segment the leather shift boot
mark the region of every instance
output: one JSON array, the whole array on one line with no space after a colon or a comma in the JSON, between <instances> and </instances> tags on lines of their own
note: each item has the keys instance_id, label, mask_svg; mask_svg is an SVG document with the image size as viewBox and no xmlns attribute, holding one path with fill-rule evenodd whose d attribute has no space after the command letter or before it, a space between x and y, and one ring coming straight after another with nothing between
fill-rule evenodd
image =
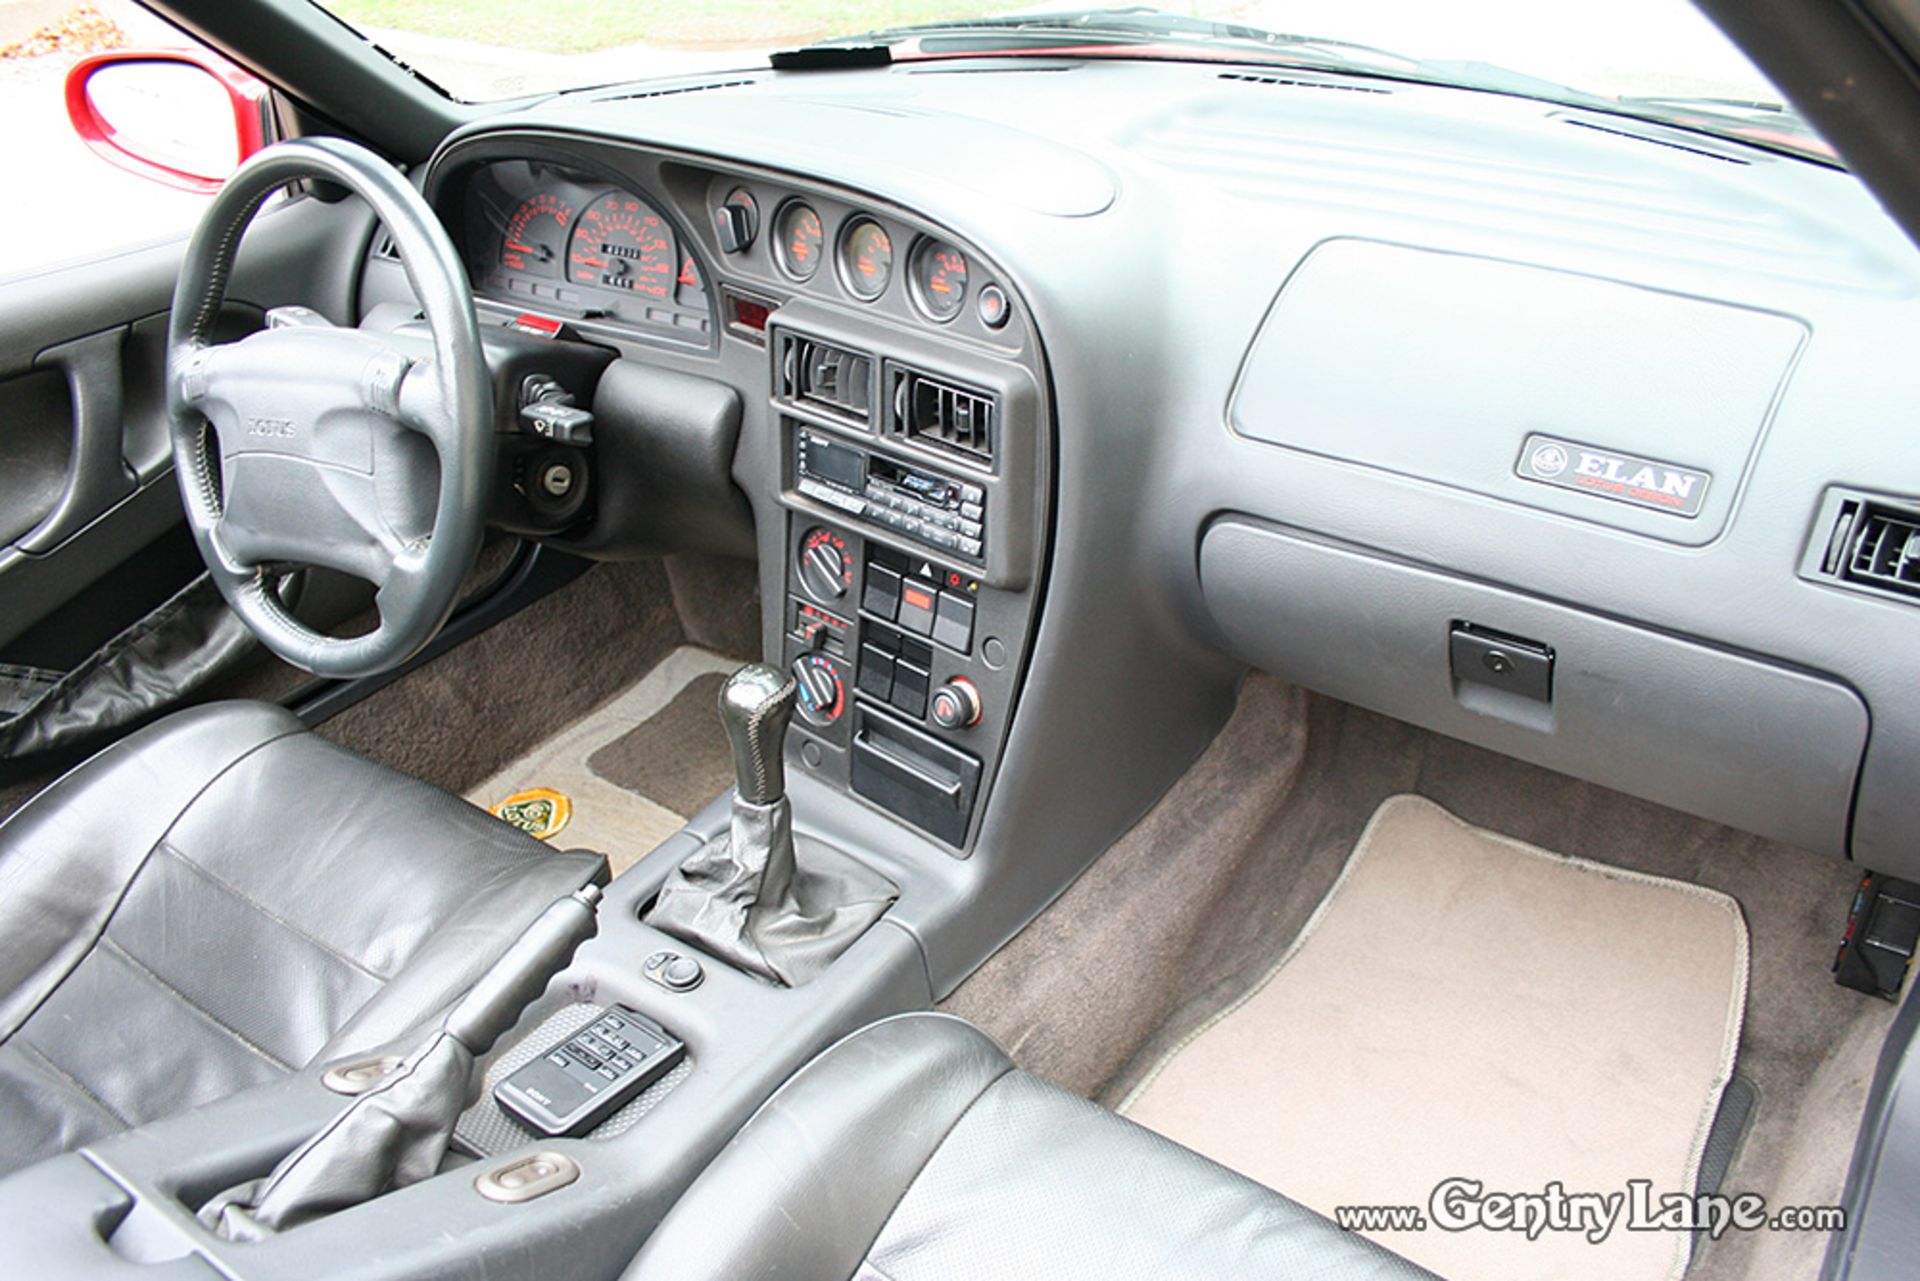
<instances>
[{"instance_id":1,"label":"leather shift boot","mask_svg":"<svg viewBox=\"0 0 1920 1281\"><path fill-rule=\"evenodd\" d=\"M734 797L730 831L687 858L670 877L646 917L648 923L736 967L791 987L810 981L873 924L898 897L897 887L873 870L830 847L808 842L804 859L796 858L789 801L784 797L763 806Z\"/></svg>"}]
</instances>

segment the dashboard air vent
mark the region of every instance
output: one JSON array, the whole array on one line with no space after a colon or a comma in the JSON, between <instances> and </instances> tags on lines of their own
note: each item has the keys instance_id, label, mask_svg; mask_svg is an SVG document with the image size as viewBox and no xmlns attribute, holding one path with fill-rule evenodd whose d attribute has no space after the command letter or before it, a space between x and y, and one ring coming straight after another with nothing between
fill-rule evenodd
<instances>
[{"instance_id":1,"label":"dashboard air vent","mask_svg":"<svg viewBox=\"0 0 1920 1281\"><path fill-rule=\"evenodd\" d=\"M1920 514L1899 511L1858 497L1842 501L1822 569L1842 580L1911 597L1920 597Z\"/></svg>"},{"instance_id":2,"label":"dashboard air vent","mask_svg":"<svg viewBox=\"0 0 1920 1281\"><path fill-rule=\"evenodd\" d=\"M371 257L378 260L397 262L401 261L394 236L383 226L377 229L371 248Z\"/></svg>"},{"instance_id":3,"label":"dashboard air vent","mask_svg":"<svg viewBox=\"0 0 1920 1281\"><path fill-rule=\"evenodd\" d=\"M1274 86L1324 89L1376 95L1389 95L1394 91L1382 87L1343 82L1335 80L1313 80L1282 76L1236 72L1223 72L1218 78L1225 81L1235 81Z\"/></svg>"},{"instance_id":4,"label":"dashboard air vent","mask_svg":"<svg viewBox=\"0 0 1920 1281\"><path fill-rule=\"evenodd\" d=\"M996 429L995 404L991 396L907 369L891 369L892 390L887 431L892 436L989 464L993 461Z\"/></svg>"},{"instance_id":5,"label":"dashboard air vent","mask_svg":"<svg viewBox=\"0 0 1920 1281\"><path fill-rule=\"evenodd\" d=\"M818 405L865 421L870 417L872 398L872 358L814 339L789 333L781 335L780 393L791 402Z\"/></svg>"}]
</instances>

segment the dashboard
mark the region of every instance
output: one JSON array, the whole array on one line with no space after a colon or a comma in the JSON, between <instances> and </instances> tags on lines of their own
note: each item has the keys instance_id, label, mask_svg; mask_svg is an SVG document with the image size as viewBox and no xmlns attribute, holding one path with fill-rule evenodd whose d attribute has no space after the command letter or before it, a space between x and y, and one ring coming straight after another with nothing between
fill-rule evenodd
<instances>
[{"instance_id":1,"label":"dashboard","mask_svg":"<svg viewBox=\"0 0 1920 1281\"><path fill-rule=\"evenodd\" d=\"M1852 573L1849 533L1920 511L1920 460L1894 407L1920 400L1920 259L1848 175L1672 130L1507 96L1181 66L1022 62L747 76L565 95L472 124L434 158L426 193L463 241L487 315L553 314L630 365L660 371L650 430L672 421L685 377L729 388L739 407L729 475L751 510L768 657L815 668L814 705L796 730L803 776L901 815L852 783L856 759L967 800L965 825L905 824L1027 903L1056 890L1206 747L1249 665L1361 706L1621 791L1884 869L1917 867L1908 837L1920 813L1920 698L1901 662L1920 603ZM1539 658L1540 689L1494 688L1460 665L1487 636ZM933 696L955 678L974 683L985 714L957 729L934 717ZM1632 493L1643 465L1653 484L1695 488L1697 506L1662 510ZM1597 483L1557 482L1542 469L1591 455ZM962 974L978 959L958 940L932 964ZM983 950L1014 924L979 919Z\"/></svg>"}]
</instances>

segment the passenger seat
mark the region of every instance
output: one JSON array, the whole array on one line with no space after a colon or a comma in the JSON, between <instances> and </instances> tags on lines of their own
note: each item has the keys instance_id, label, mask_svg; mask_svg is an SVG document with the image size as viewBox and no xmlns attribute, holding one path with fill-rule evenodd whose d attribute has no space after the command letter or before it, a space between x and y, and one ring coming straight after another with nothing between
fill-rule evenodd
<instances>
[{"instance_id":1,"label":"passenger seat","mask_svg":"<svg viewBox=\"0 0 1920 1281\"><path fill-rule=\"evenodd\" d=\"M1148 1130L1022 1071L983 1033L952 1016L922 1013L886 1019L844 1039L797 1073L739 1133L671 1212L625 1275L625 1281L932 1281L1104 1281L1257 1278L1279 1281L1434 1281L1431 1274L1301 1206Z\"/></svg>"}]
</instances>

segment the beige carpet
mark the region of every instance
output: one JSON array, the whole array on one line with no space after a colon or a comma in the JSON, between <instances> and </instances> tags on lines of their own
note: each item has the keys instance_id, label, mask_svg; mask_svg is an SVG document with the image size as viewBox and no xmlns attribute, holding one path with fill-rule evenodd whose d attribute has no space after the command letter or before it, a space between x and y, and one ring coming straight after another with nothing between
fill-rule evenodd
<instances>
[{"instance_id":1,"label":"beige carpet","mask_svg":"<svg viewBox=\"0 0 1920 1281\"><path fill-rule=\"evenodd\" d=\"M1490 1192L1536 1193L1557 1182L1569 1192L1624 1192L1630 1179L1651 1179L1656 1194L1693 1189L1702 1150L1738 1044L1748 973L1747 929L1736 902L1717 891L1553 854L1467 825L1423 797L1391 797L1374 814L1339 880L1278 965L1248 994L1175 1048L1121 1106L1127 1116L1325 1213L1353 1204L1427 1204L1434 1187L1451 1178L1482 1179ZM1671 1281L1685 1270L1691 1241L1682 1233L1616 1231L1597 1246L1575 1235L1427 1230L1376 1234L1384 1245L1453 1281Z\"/></svg>"},{"instance_id":2,"label":"beige carpet","mask_svg":"<svg viewBox=\"0 0 1920 1281\"><path fill-rule=\"evenodd\" d=\"M733 672L739 662L688 645L676 649L626 691L513 762L466 794L468 800L485 808L523 789L545 787L565 793L572 802L572 819L552 840L555 848L587 848L606 853L616 876L676 831L711 795L695 803L692 793L681 787L672 797L679 809L602 777L587 763L594 755L668 709L681 692L704 677ZM699 755L710 755L711 743L701 742ZM728 783L723 779L712 795L717 796Z\"/></svg>"}]
</instances>

